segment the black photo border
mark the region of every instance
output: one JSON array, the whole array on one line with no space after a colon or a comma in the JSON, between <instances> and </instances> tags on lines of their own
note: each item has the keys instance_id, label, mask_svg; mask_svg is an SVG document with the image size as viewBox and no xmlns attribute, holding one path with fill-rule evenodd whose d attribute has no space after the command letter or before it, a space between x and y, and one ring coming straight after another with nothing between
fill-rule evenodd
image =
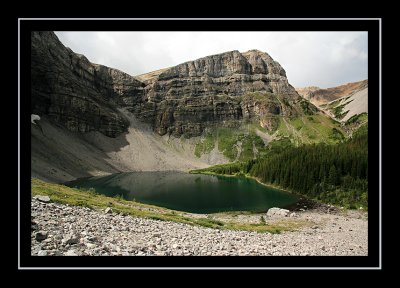
<instances>
[{"instance_id":1,"label":"black photo border","mask_svg":"<svg viewBox=\"0 0 400 288\"><path fill-rule=\"evenodd\" d=\"M220 19L216 18L208 19L168 19L164 18L152 19L48 19L18 18L18 59L19 71L18 78L19 132L19 150L18 225L18 269L24 270L39 269L382 269L381 209L382 205L381 176L381 99L382 95L381 80L381 32L382 18L326 19L260 19ZM30 203L30 177L31 173L30 150L30 51L30 39L31 31L368 31L368 41L369 119L369 194L368 237L368 256L249 256L201 256L191 257L179 256L131 257L127 256L101 257L39 257L31 256Z\"/></svg>"}]
</instances>

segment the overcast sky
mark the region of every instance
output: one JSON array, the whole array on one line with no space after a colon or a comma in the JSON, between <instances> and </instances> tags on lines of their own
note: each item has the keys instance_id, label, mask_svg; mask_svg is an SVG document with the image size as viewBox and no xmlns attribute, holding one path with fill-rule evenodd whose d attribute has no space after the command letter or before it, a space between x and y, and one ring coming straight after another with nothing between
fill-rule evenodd
<instances>
[{"instance_id":1,"label":"overcast sky","mask_svg":"<svg viewBox=\"0 0 400 288\"><path fill-rule=\"evenodd\" d=\"M244 52L253 49L257 49L268 53L275 60L279 62L286 71L289 82L295 87L312 86L318 86L324 88L331 87L368 78L367 66L368 62L368 32L55 32L64 45L71 48L74 52L83 54L92 62L119 69L131 75L137 75L172 66L206 56L234 50Z\"/></svg>"}]
</instances>

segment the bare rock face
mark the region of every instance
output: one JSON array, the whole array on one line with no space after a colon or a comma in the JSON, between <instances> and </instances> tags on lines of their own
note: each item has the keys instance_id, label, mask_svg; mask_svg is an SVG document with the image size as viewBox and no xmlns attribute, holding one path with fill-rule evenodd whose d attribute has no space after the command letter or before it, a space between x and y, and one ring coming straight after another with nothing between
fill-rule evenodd
<instances>
[{"instance_id":1,"label":"bare rock face","mask_svg":"<svg viewBox=\"0 0 400 288\"><path fill-rule=\"evenodd\" d=\"M146 122L152 123L156 132L161 135L168 133L177 136L184 135L189 137L200 135L205 127L212 125L231 125L235 122L245 119L256 119L261 121L262 125L269 129L273 129L277 123L273 116L282 115L289 115L298 113L290 103L298 102L300 98L296 91L288 82L284 69L267 54L257 50L253 50L246 52L232 51L216 55L205 57L146 75L141 75L139 79L146 79L143 101L129 109L141 119ZM289 106L283 107L279 99L283 94ZM253 92L262 92L256 100L252 95Z\"/></svg>"},{"instance_id":2,"label":"bare rock face","mask_svg":"<svg viewBox=\"0 0 400 288\"><path fill-rule=\"evenodd\" d=\"M32 32L31 37L31 86L32 98L31 114L46 115L51 119L72 131L82 132L99 131L108 136L114 137L127 129L128 122L116 108L119 104L123 104L123 98L141 97L143 84L132 77L118 70L90 63L86 57L75 53L63 46L54 33L46 32Z\"/></svg>"},{"instance_id":3,"label":"bare rock face","mask_svg":"<svg viewBox=\"0 0 400 288\"><path fill-rule=\"evenodd\" d=\"M110 137L115 137L126 130L130 122L117 110L123 106L142 121L151 124L155 132L161 135L165 134L189 137L201 135L205 128L213 125L232 126L239 124L243 120L258 120L263 127L273 130L277 123L277 116L292 116L303 112L299 101L304 101L288 82L284 69L266 53L256 50L246 52L232 51L191 61L169 68L142 75L137 79L118 70L91 63L85 56L77 54L68 48L64 47L53 32L32 32L31 72L32 100L31 114L44 115L72 131L81 132L98 131Z\"/></svg>"}]
</instances>

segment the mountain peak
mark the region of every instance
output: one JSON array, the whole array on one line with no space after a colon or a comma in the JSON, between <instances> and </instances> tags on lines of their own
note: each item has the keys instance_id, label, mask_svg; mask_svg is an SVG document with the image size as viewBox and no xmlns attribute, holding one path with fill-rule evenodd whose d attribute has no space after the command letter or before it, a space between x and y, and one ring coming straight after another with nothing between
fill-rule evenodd
<instances>
[{"instance_id":1,"label":"mountain peak","mask_svg":"<svg viewBox=\"0 0 400 288\"><path fill-rule=\"evenodd\" d=\"M257 49L252 49L245 52L242 52L242 54L249 54L253 53L262 54L268 54L265 52L261 51Z\"/></svg>"}]
</instances>

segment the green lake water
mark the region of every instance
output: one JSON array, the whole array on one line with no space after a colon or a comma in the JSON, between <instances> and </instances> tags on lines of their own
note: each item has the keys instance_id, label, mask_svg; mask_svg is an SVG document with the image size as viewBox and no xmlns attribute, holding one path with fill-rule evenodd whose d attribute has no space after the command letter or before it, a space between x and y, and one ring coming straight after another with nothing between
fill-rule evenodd
<instances>
[{"instance_id":1,"label":"green lake water","mask_svg":"<svg viewBox=\"0 0 400 288\"><path fill-rule=\"evenodd\" d=\"M127 200L135 200L139 202L160 206L176 210L197 213L211 213L227 211L266 211L272 207L285 207L293 204L298 201L298 197L292 194L262 185L251 179L238 177L230 177L196 174L191 174L180 172L171 172L137 172L123 173L79 179L64 184L71 187L86 188L94 188L98 193L113 197L118 195Z\"/></svg>"}]
</instances>

